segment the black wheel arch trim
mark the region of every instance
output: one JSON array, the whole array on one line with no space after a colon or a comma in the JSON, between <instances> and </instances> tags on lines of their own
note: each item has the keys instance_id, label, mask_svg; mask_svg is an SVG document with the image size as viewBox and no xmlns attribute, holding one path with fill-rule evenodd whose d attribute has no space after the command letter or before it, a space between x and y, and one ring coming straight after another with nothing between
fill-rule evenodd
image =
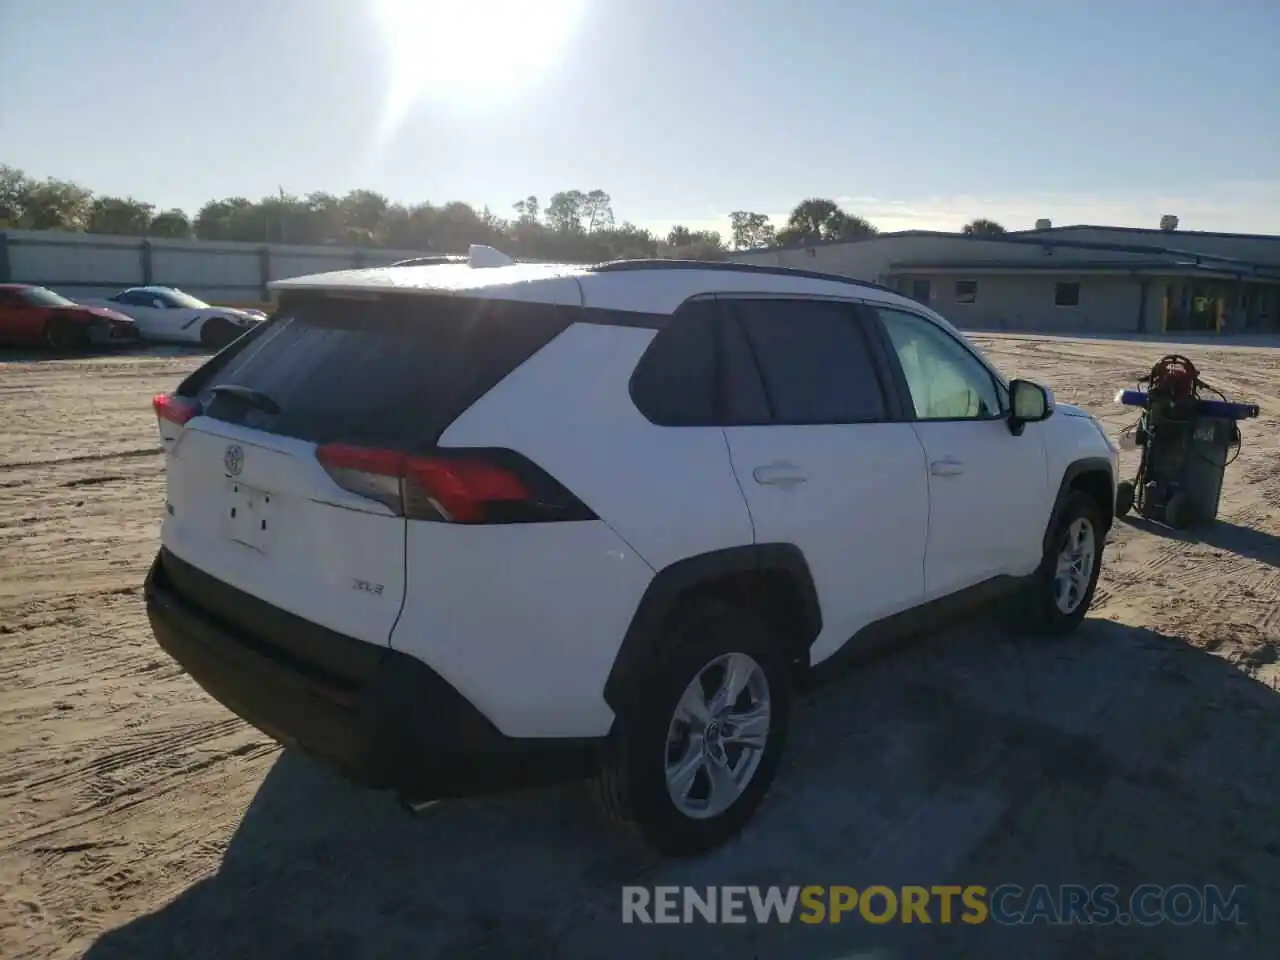
<instances>
[{"instance_id":1,"label":"black wheel arch trim","mask_svg":"<svg viewBox=\"0 0 1280 960\"><path fill-rule=\"evenodd\" d=\"M1043 546L1046 551L1049 547L1050 540L1058 522L1062 510L1076 480L1085 475L1093 473L1105 474L1109 481L1111 493L1111 501L1104 511L1104 520L1108 527L1113 523L1115 515L1114 491L1115 483L1114 469L1110 460L1104 457L1085 457L1070 463L1064 470L1049 519L1044 533Z\"/></svg>"},{"instance_id":2,"label":"black wheel arch trim","mask_svg":"<svg viewBox=\"0 0 1280 960\"><path fill-rule=\"evenodd\" d=\"M802 551L792 543L762 543L721 549L679 560L660 570L650 583L637 607L605 683L604 698L615 711L627 700L635 680L640 677L662 643L669 618L687 597L700 588L736 575L766 572L781 573L792 579L801 603L801 636L807 651L822 629L821 608L811 571Z\"/></svg>"}]
</instances>

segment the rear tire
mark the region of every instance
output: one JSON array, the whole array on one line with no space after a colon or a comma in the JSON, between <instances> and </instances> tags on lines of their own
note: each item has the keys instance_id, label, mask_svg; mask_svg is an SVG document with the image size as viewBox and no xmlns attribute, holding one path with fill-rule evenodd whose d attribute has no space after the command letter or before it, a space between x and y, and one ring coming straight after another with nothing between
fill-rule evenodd
<instances>
[{"instance_id":1,"label":"rear tire","mask_svg":"<svg viewBox=\"0 0 1280 960\"><path fill-rule=\"evenodd\" d=\"M775 777L788 732L792 697L790 666L762 620L752 612L714 599L693 604L678 620L656 662L634 690L630 705L620 710L595 783L597 798L607 817L631 826L647 844L666 856L689 856L709 851L734 837L754 815Z\"/></svg>"},{"instance_id":2,"label":"rear tire","mask_svg":"<svg viewBox=\"0 0 1280 960\"><path fill-rule=\"evenodd\" d=\"M1123 481L1118 484L1116 489L1115 512L1118 517L1128 514L1133 508L1135 501L1135 485L1130 481Z\"/></svg>"},{"instance_id":3,"label":"rear tire","mask_svg":"<svg viewBox=\"0 0 1280 960\"><path fill-rule=\"evenodd\" d=\"M59 353L81 352L87 349L90 343L89 332L84 326L60 317L56 317L46 322L43 331L43 339L48 348Z\"/></svg>"},{"instance_id":4,"label":"rear tire","mask_svg":"<svg viewBox=\"0 0 1280 960\"><path fill-rule=\"evenodd\" d=\"M1032 632L1045 635L1064 635L1075 630L1088 612L1097 586L1105 541L1105 532L1100 509L1092 498L1078 491L1072 491L1068 496L1057 519L1043 558L1023 599L1025 604L1020 625Z\"/></svg>"},{"instance_id":5,"label":"rear tire","mask_svg":"<svg viewBox=\"0 0 1280 960\"><path fill-rule=\"evenodd\" d=\"M201 328L200 338L202 346L218 351L239 337L240 331L231 323L223 317L215 317L206 321Z\"/></svg>"}]
</instances>

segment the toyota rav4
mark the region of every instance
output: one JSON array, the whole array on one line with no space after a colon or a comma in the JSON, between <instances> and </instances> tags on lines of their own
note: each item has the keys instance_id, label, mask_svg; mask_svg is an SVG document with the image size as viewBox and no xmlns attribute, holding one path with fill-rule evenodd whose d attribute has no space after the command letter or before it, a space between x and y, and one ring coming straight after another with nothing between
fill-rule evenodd
<instances>
[{"instance_id":1,"label":"toyota rav4","mask_svg":"<svg viewBox=\"0 0 1280 960\"><path fill-rule=\"evenodd\" d=\"M1089 608L1114 507L1117 450L1094 419L1031 381L1004 378L950 323L921 305L877 284L783 268L671 261L623 261L594 266L516 263L485 247L460 260L330 273L278 282L279 310L154 401L168 466L161 548L145 584L155 638L215 698L281 743L310 753L359 783L394 791L410 804L563 777L593 778L605 808L670 856L706 851L736 834L756 810L778 770L798 685L857 655L998 597L1043 631L1073 630Z\"/></svg>"}]
</instances>

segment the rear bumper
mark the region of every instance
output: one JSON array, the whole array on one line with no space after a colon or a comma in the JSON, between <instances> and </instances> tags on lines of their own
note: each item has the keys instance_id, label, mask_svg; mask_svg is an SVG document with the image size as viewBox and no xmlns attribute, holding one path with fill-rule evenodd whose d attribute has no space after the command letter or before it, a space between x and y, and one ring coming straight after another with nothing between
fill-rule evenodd
<instances>
[{"instance_id":1,"label":"rear bumper","mask_svg":"<svg viewBox=\"0 0 1280 960\"><path fill-rule=\"evenodd\" d=\"M588 774L596 758L595 741L527 740L503 736L482 714L427 665L407 655L335 633L274 608L204 574L162 548L145 582L147 612L157 642L214 698L278 742L311 754L349 779L369 787L393 790L413 800L436 799L559 781ZM229 611L240 620L265 608L272 635L257 635L214 611Z\"/></svg>"}]
</instances>

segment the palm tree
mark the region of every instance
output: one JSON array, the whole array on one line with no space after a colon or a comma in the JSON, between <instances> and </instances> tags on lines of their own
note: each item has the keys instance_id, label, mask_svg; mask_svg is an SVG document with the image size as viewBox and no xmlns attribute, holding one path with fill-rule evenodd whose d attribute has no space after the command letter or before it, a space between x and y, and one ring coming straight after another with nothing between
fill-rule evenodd
<instances>
[{"instance_id":1,"label":"palm tree","mask_svg":"<svg viewBox=\"0 0 1280 960\"><path fill-rule=\"evenodd\" d=\"M809 198L797 205L791 213L786 226L778 235L778 242L784 244L807 243L825 240L853 240L866 238L878 232L876 228L865 219L845 212L832 200L820 198Z\"/></svg>"},{"instance_id":2,"label":"palm tree","mask_svg":"<svg viewBox=\"0 0 1280 960\"><path fill-rule=\"evenodd\" d=\"M986 218L978 218L967 224L962 228L962 235L981 238L1000 237L1007 233L1006 228L997 222Z\"/></svg>"}]
</instances>

